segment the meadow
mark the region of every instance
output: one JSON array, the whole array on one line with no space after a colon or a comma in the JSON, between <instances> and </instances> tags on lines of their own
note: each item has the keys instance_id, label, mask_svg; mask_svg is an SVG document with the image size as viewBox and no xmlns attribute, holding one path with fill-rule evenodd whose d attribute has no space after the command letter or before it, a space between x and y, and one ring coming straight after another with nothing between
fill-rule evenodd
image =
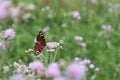
<instances>
[{"instance_id":1,"label":"meadow","mask_svg":"<svg viewBox=\"0 0 120 80\"><path fill-rule=\"evenodd\" d=\"M14 0L5 0L7 1L0 0L0 80L120 80L120 43L119 45L120 37L120 0L60 0L56 1L52 0L18 0L20 1ZM37 56L35 53L34 47L36 43L35 41L39 33L39 30L43 32L46 44L46 45Z\"/></svg>"}]
</instances>

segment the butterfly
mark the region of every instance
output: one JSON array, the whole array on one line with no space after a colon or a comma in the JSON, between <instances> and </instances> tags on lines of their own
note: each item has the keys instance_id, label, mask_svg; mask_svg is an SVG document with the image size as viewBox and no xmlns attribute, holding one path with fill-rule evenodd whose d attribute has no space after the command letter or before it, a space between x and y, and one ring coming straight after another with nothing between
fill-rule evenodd
<instances>
[{"instance_id":1,"label":"butterfly","mask_svg":"<svg viewBox=\"0 0 120 80\"><path fill-rule=\"evenodd\" d=\"M38 55L43 49L46 45L46 42L42 31L39 31L39 33L36 39L36 42L34 48L35 51L35 55Z\"/></svg>"}]
</instances>

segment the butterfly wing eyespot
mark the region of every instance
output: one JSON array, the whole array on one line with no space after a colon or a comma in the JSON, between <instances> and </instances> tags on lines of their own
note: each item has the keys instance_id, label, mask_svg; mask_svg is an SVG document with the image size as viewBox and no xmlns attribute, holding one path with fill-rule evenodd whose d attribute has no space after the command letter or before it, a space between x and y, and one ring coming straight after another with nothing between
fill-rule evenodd
<instances>
[{"instance_id":1,"label":"butterfly wing eyespot","mask_svg":"<svg viewBox=\"0 0 120 80\"><path fill-rule=\"evenodd\" d=\"M43 49L45 45L46 47L46 44L44 36L42 31L40 31L37 37L35 47L34 46L35 50L35 54L38 55Z\"/></svg>"}]
</instances>

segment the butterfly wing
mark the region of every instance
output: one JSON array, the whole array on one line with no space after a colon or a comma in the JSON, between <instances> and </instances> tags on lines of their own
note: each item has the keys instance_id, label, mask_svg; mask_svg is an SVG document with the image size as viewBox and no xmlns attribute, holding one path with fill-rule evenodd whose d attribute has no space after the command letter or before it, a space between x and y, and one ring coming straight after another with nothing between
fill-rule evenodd
<instances>
[{"instance_id":1,"label":"butterfly wing","mask_svg":"<svg viewBox=\"0 0 120 80\"><path fill-rule=\"evenodd\" d=\"M35 53L36 55L40 53L38 52L42 52L40 51L43 50L44 46L46 46L46 44L44 36L42 31L40 31L37 37L35 47L34 46L35 50Z\"/></svg>"}]
</instances>

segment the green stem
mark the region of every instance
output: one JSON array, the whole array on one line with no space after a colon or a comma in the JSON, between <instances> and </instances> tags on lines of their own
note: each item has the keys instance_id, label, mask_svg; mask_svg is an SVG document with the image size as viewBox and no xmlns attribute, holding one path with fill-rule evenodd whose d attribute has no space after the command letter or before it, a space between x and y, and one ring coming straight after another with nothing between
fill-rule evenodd
<instances>
[{"instance_id":1,"label":"green stem","mask_svg":"<svg viewBox=\"0 0 120 80\"><path fill-rule=\"evenodd\" d=\"M53 63L55 61L57 53L57 48L55 51L55 54L53 58Z\"/></svg>"}]
</instances>

